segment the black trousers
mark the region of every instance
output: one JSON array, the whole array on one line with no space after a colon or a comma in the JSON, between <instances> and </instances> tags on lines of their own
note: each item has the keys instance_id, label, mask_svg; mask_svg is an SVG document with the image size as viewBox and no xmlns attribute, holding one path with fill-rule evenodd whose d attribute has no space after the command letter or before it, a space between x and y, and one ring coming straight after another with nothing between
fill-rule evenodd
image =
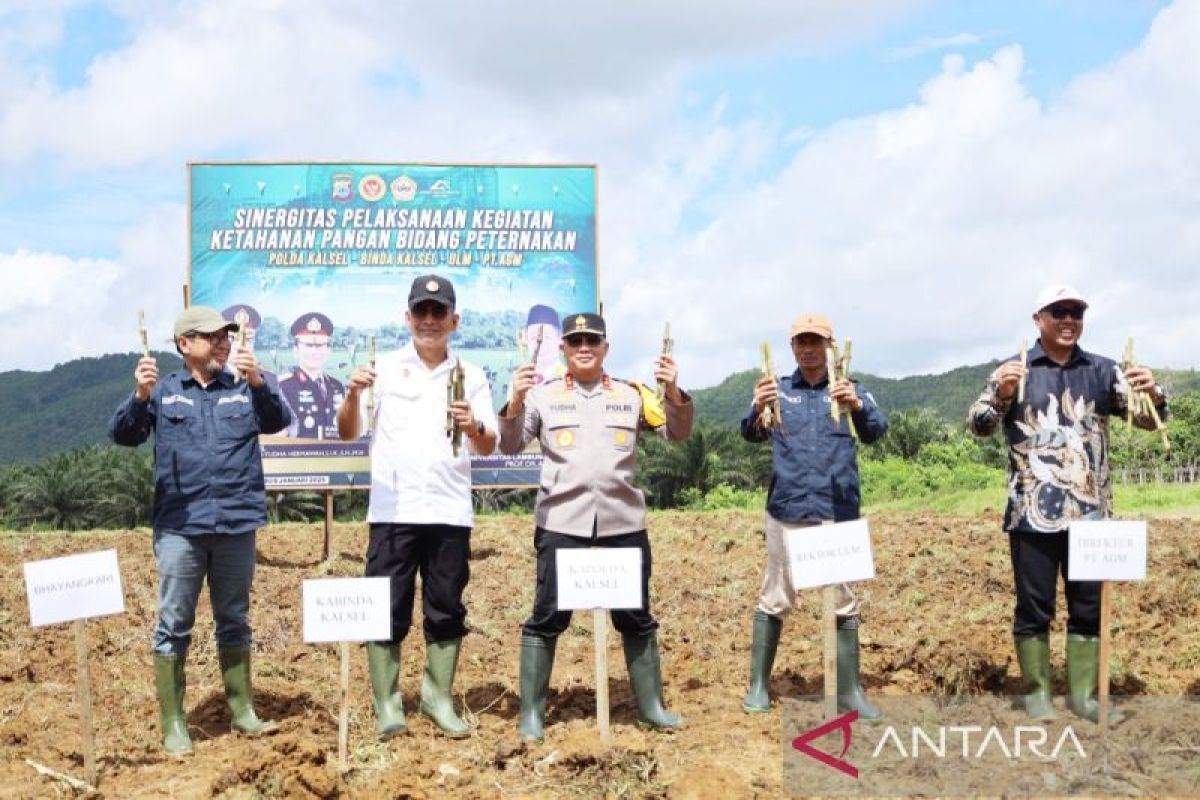
<instances>
[{"instance_id":1,"label":"black trousers","mask_svg":"<svg viewBox=\"0 0 1200 800\"><path fill-rule=\"evenodd\" d=\"M365 573L366 577L389 577L391 581L391 599L392 643L402 642L411 627L417 572L421 577L424 620L424 634L426 642L437 642L460 638L466 634L466 609L462 602L462 594L469 580L470 528L437 524L372 523L369 527L369 538Z\"/></svg>"},{"instance_id":2,"label":"black trousers","mask_svg":"<svg viewBox=\"0 0 1200 800\"><path fill-rule=\"evenodd\" d=\"M1099 633L1100 583L1095 581L1075 582L1068 581L1068 536L1066 532L1047 533L1016 530L1010 533L1010 550L1017 599L1014 615L1013 633L1017 636L1034 635L1047 632L1054 616L1058 573L1063 577L1068 614L1067 633L1095 636Z\"/></svg>"},{"instance_id":3,"label":"black trousers","mask_svg":"<svg viewBox=\"0 0 1200 800\"><path fill-rule=\"evenodd\" d=\"M615 628L624 635L639 636L651 633L659 626L649 610L649 582L651 574L651 550L646 530L606 537L578 537L549 531L539 527L535 529L534 543L537 556L537 582L532 613L523 626L523 635L552 639L566 630L572 617L572 610L558 610L556 560L556 552L560 549L598 547L620 548L637 546L642 552L642 589L643 605L641 609L611 610L611 617Z\"/></svg>"}]
</instances>

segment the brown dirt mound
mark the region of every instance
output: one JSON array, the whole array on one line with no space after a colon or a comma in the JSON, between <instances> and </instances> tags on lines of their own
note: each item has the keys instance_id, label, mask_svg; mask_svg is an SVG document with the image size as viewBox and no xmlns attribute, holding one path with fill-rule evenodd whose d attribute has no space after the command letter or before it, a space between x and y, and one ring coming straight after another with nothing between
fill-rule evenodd
<instances>
[{"instance_id":1,"label":"brown dirt mound","mask_svg":"<svg viewBox=\"0 0 1200 800\"><path fill-rule=\"evenodd\" d=\"M256 639L255 679L260 713L282 723L275 736L253 740L229 734L207 601L203 597L188 665L188 713L196 754L179 762L160 754L149 642L155 607L154 567L148 531L4 535L0 547L0 797L72 796L66 784L36 774L25 759L77 777L82 775L73 644L69 626L28 627L21 562L112 547L118 549L126 594L126 614L87 622L101 786L104 797L774 797L783 792L779 711L751 717L740 711L748 664L749 624L764 556L761 513L656 513L650 522L655 551L654 608L660 622L667 703L687 718L687 729L669 736L638 730L617 634L609 655L614 739L606 746L595 735L590 618L580 614L559 643L544 743L531 747L516 740L518 630L533 597L532 523L528 517L481 518L473 538L472 581L466 594L472 632L464 647L456 689L475 734L464 742L445 739L415 710L424 650L419 634L405 642L402 681L411 732L387 744L375 743L363 651L353 648L350 772L337 770L338 650L300 641L300 581L311 576L361 574L366 525L335 525L333 558L321 564L320 525L273 525L261 534L252 613ZM1014 694L1018 686L1010 639L1011 581L1006 542L995 515L972 518L894 513L873 519L878 579L863 587L863 680L871 693L890 695L942 692ZM1163 520L1151 523L1151 581L1114 587L1114 692L1126 694L1200 694L1200 550L1196 544L1200 521ZM815 596L787 622L771 687L776 696L820 693L819 597ZM1054 640L1056 692L1064 691L1061 637Z\"/></svg>"}]
</instances>

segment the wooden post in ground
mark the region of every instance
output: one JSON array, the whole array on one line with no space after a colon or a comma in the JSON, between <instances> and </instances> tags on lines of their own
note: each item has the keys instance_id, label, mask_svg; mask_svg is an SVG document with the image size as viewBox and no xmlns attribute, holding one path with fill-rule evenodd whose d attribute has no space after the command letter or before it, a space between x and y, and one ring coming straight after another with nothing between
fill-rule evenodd
<instances>
[{"instance_id":1,"label":"wooden post in ground","mask_svg":"<svg viewBox=\"0 0 1200 800\"><path fill-rule=\"evenodd\" d=\"M326 490L324 493L324 535L322 555L322 561L326 561L330 558L331 548L331 535L333 519L333 490Z\"/></svg>"},{"instance_id":2,"label":"wooden post in ground","mask_svg":"<svg viewBox=\"0 0 1200 800\"><path fill-rule=\"evenodd\" d=\"M823 608L822 621L823 643L823 657L825 716L826 720L833 720L838 715L837 698L837 642L836 619L836 586L829 585L822 588Z\"/></svg>"},{"instance_id":3,"label":"wooden post in ground","mask_svg":"<svg viewBox=\"0 0 1200 800\"><path fill-rule=\"evenodd\" d=\"M609 696L609 686L607 666L607 612L603 609L593 609L593 626L595 657L595 686L598 724L601 740L605 742L611 742Z\"/></svg>"},{"instance_id":4,"label":"wooden post in ground","mask_svg":"<svg viewBox=\"0 0 1200 800\"><path fill-rule=\"evenodd\" d=\"M88 650L84 619L76 619L73 623L77 660L77 684L80 709L80 722L86 781L94 788L97 784L97 768L95 754L95 744Z\"/></svg>"},{"instance_id":5,"label":"wooden post in ground","mask_svg":"<svg viewBox=\"0 0 1200 800\"><path fill-rule=\"evenodd\" d=\"M339 770L344 771L349 770L348 759L349 693L350 685L349 677L350 669L350 642L343 641L339 643L340 655L340 692L341 698L339 718L338 741L338 748Z\"/></svg>"},{"instance_id":6,"label":"wooden post in ground","mask_svg":"<svg viewBox=\"0 0 1200 800\"><path fill-rule=\"evenodd\" d=\"M1109 663L1111 646L1111 581L1101 581L1100 608L1100 632L1098 674L1098 722L1102 739L1106 736L1108 725L1108 717L1110 673Z\"/></svg>"}]
</instances>

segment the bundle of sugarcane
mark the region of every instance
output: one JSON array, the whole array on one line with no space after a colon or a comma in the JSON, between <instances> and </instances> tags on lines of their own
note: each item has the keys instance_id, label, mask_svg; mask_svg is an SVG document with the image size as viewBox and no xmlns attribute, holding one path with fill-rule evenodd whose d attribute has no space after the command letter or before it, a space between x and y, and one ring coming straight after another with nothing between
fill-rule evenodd
<instances>
[{"instance_id":1,"label":"bundle of sugarcane","mask_svg":"<svg viewBox=\"0 0 1200 800\"><path fill-rule=\"evenodd\" d=\"M673 340L671 337L670 323L668 320L665 324L663 336L661 355L666 356L672 355L673 349ZM658 382L658 396L660 400L665 399L666 386L665 382L660 379Z\"/></svg>"},{"instance_id":2,"label":"bundle of sugarcane","mask_svg":"<svg viewBox=\"0 0 1200 800\"><path fill-rule=\"evenodd\" d=\"M837 381L844 378L848 379L852 345L851 340L846 339L844 352L840 352L836 343L831 340L827 353L827 365L828 377L830 388ZM840 425L841 413L840 404L831 400L830 405L830 412L835 424ZM847 419L849 431L853 437L857 439L858 435L852 416L848 414Z\"/></svg>"},{"instance_id":3,"label":"bundle of sugarcane","mask_svg":"<svg viewBox=\"0 0 1200 800\"><path fill-rule=\"evenodd\" d=\"M1026 339L1021 339L1020 364L1023 371L1018 384L1017 399L1017 403L1024 403L1026 391L1026 376L1024 371L1028 368L1028 352Z\"/></svg>"},{"instance_id":4,"label":"bundle of sugarcane","mask_svg":"<svg viewBox=\"0 0 1200 800\"><path fill-rule=\"evenodd\" d=\"M780 402L777 397L773 402L765 404L759 415L758 426L765 430L772 430L782 427L782 418ZM762 365L762 375L770 379L772 383L777 383L777 377L771 359L769 344L765 342L761 345Z\"/></svg>"},{"instance_id":5,"label":"bundle of sugarcane","mask_svg":"<svg viewBox=\"0 0 1200 800\"><path fill-rule=\"evenodd\" d=\"M374 381L368 386L367 403L367 427L369 431L373 428L374 408L375 404L374 385ZM373 334L368 337L368 365L373 372L376 365L376 340Z\"/></svg>"},{"instance_id":6,"label":"bundle of sugarcane","mask_svg":"<svg viewBox=\"0 0 1200 800\"><path fill-rule=\"evenodd\" d=\"M465 375L460 359L456 359L455 366L451 369L447 384L447 405L445 429L447 435L451 440L453 456L458 456L462 441L462 433L456 423L453 412L452 404L465 399Z\"/></svg>"},{"instance_id":7,"label":"bundle of sugarcane","mask_svg":"<svg viewBox=\"0 0 1200 800\"><path fill-rule=\"evenodd\" d=\"M1153 420L1156 430L1160 435L1164 450L1170 450L1170 444L1167 431L1153 401L1148 392L1143 390L1135 391L1126 380L1125 388L1126 410L1126 423L1132 425L1134 416L1139 415L1148 416ZM1134 351L1134 339L1130 337L1127 342L1121 365L1122 372L1138 367Z\"/></svg>"},{"instance_id":8,"label":"bundle of sugarcane","mask_svg":"<svg viewBox=\"0 0 1200 800\"><path fill-rule=\"evenodd\" d=\"M138 315L139 323L139 333L141 344L143 357L148 358L150 354L147 329L146 329L143 310L139 309Z\"/></svg>"}]
</instances>

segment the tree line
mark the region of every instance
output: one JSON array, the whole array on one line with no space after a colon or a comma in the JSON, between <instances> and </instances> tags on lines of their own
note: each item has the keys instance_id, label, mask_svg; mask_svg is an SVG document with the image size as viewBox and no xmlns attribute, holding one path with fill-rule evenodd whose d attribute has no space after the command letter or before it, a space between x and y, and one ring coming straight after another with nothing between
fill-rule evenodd
<instances>
[{"instance_id":1,"label":"tree line","mask_svg":"<svg viewBox=\"0 0 1200 800\"><path fill-rule=\"evenodd\" d=\"M154 471L150 448L129 449L106 445L90 445L28 463L0 466L0 527L8 529L66 529L132 528L151 524ZM891 413L888 434L878 443L860 448L864 496L868 501L917 495L949 488L981 488L997 484L1006 464L1007 454L999 435L980 440L970 435L961 424L948 423L928 407ZM770 446L745 442L736 429L701 420L687 440L674 444L649 435L639 441L638 481L651 508L699 508L730 505L767 489L772 469ZM1157 435L1131 429L1122 421L1112 420L1110 462L1115 469L1135 470L1200 464L1200 392L1172 398L1171 449L1165 453ZM268 511L271 522L320 520L325 507L319 492L268 492ZM531 510L534 496L533 490L481 490L473 493L478 512ZM335 517L344 520L364 520L368 497L366 491L346 491L335 494Z\"/></svg>"}]
</instances>

